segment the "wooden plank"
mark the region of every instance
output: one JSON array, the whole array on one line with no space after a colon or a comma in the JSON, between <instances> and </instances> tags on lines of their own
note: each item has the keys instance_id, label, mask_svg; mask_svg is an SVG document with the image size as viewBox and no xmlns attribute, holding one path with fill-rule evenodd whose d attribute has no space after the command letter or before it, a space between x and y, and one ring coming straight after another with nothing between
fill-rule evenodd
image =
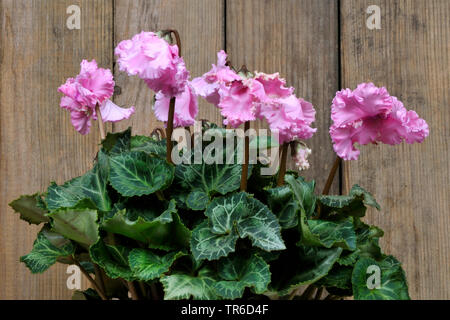
<instances>
[{"instance_id":1,"label":"wooden plank","mask_svg":"<svg viewBox=\"0 0 450 320\"><path fill-rule=\"evenodd\" d=\"M308 179L316 179L318 191L323 188L328 173L335 157L328 134L328 128L330 124L330 107L332 98L338 88L338 37L337 2L325 0L227 0L227 51L234 66L238 68L244 63L250 70L256 70L267 73L280 72L281 76L287 80L287 84L296 88L296 94L308 101L312 102L317 112L315 126L318 130L314 137L306 142L312 149L312 154L310 158L311 169L301 173ZM336 179L331 192L338 193L338 179ZM255 127L268 127L263 123L256 123Z\"/></svg>"},{"instance_id":2,"label":"wooden plank","mask_svg":"<svg viewBox=\"0 0 450 320\"><path fill-rule=\"evenodd\" d=\"M153 0L149 1L115 0L115 46L124 39L130 39L133 35L142 31L155 31L167 29L176 29L180 32L182 47L182 55L191 74L191 79L201 75L210 69L212 63L216 63L216 53L224 46L224 1L220 0ZM131 78L125 72L120 72L116 65L115 76L117 85L121 87L121 94L115 97L115 102L124 106L134 105L136 109L135 115L129 120L114 125L114 131L124 130L129 126L133 126L133 134L149 134L157 127L163 127L163 123L156 121L152 108L152 100L153 94L143 81L136 77ZM220 122L220 113L212 106L206 103L203 99L199 99L199 114L197 119L208 119L215 122Z\"/></svg>"},{"instance_id":3,"label":"wooden plank","mask_svg":"<svg viewBox=\"0 0 450 320\"><path fill-rule=\"evenodd\" d=\"M380 86L386 86L391 94L400 98L407 108L416 110L430 125L430 135L424 143L412 145L403 144L395 147L384 145L362 147L360 160L344 163L344 186L347 191L355 182L372 191L382 206L382 212L369 211L367 219L385 229L385 236L381 242L385 251L398 257L403 263L409 283L411 297L418 299L450 299L450 217L448 213L449 204L449 136L450 72L450 2L446 0L421 1L344 0L341 7L342 35L342 79L344 87L354 88L358 83L369 80ZM381 30L369 30L366 26L366 19L370 16L364 12L369 5L378 5L381 10Z\"/></svg>"},{"instance_id":4,"label":"wooden plank","mask_svg":"<svg viewBox=\"0 0 450 320\"><path fill-rule=\"evenodd\" d=\"M81 60L95 58L101 67L112 68L112 2L108 0L84 1L75 0L53 1L3 0L0 4L0 20L1 28L0 49L0 147L1 160L0 167L0 299L53 299L70 298L72 292L66 288L66 265L55 266L42 275L32 275L23 263L19 263L19 257L29 252L39 228L30 226L18 218L6 204L22 194L44 190L53 179L58 183L82 174L90 168L97 149L99 137L94 123L92 132L87 136L81 136L73 128L69 120L69 114L59 108L60 93L56 89L67 77L76 75L79 71ZM66 8L70 5L78 5L81 10L81 30L69 30L66 26Z\"/></svg>"}]
</instances>

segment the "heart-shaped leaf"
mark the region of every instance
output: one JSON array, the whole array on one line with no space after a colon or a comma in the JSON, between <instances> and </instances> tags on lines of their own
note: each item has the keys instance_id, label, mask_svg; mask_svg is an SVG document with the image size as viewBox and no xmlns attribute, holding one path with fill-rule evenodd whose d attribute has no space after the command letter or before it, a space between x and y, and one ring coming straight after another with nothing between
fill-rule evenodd
<instances>
[{"instance_id":1,"label":"heart-shaped leaf","mask_svg":"<svg viewBox=\"0 0 450 320\"><path fill-rule=\"evenodd\" d=\"M233 195L214 199L208 207L205 213L209 222L203 222L193 230L191 241L191 249L194 256L197 260L203 259L214 260L233 252L236 241L239 237L244 238L248 237L255 246L268 251L286 249L280 234L281 228L276 218L265 205L256 199L250 197L245 193L239 193Z\"/></svg>"},{"instance_id":2,"label":"heart-shaped leaf","mask_svg":"<svg viewBox=\"0 0 450 320\"><path fill-rule=\"evenodd\" d=\"M25 263L26 266L30 269L32 273L41 273L45 271L56 262L58 258L68 256L74 254L75 248L71 241L59 234L52 232L45 226L38 234L37 238L34 243L32 251L28 254L21 257L20 261Z\"/></svg>"},{"instance_id":3,"label":"heart-shaped leaf","mask_svg":"<svg viewBox=\"0 0 450 320\"><path fill-rule=\"evenodd\" d=\"M165 160L157 157L151 156L143 152L127 152L116 156L110 157L110 167L111 165L110 180L111 184L121 195L130 197L135 196L149 195L157 191L167 188L172 182L174 174L174 167Z\"/></svg>"}]
</instances>

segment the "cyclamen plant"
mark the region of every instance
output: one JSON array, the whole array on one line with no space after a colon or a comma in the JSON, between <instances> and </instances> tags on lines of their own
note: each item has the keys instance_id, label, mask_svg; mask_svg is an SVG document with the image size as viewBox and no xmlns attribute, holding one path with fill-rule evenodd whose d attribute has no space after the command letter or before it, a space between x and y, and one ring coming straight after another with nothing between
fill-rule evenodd
<instances>
[{"instance_id":1,"label":"cyclamen plant","mask_svg":"<svg viewBox=\"0 0 450 320\"><path fill-rule=\"evenodd\" d=\"M180 51L178 32L171 30L157 33L143 32L119 43L115 50L120 70L139 77L155 92L154 115L167 126L164 134L148 136L131 135L131 129L105 135L103 122L127 119L135 112L134 108L121 108L110 101L115 88L111 70L99 68L95 61L82 61L80 74L58 88L63 95L60 106L70 112L73 126L81 135L90 132L91 120L98 120L102 141L93 168L85 174L60 185L52 182L46 192L22 196L9 204L27 222L43 226L30 253L20 258L33 273L41 273L57 262L78 265L94 288L74 294L74 298L91 299L201 299L340 299L349 296L359 299L409 299L405 275L400 263L395 257L383 253L378 243L383 234L381 229L363 222L367 207L380 208L372 194L355 184L348 195L327 195L340 160L357 160L359 152L354 144L383 143L390 144L422 142L428 134L428 125L413 111L407 111L400 101L372 83L361 83L355 90L345 89L336 94L331 109L333 123L330 133L338 158L334 164L322 194L316 194L314 181L306 181L295 171L286 171L289 145L295 163L301 171L310 167L306 157L312 152L303 141L313 136L317 129L310 127L315 119L315 110L311 103L295 96L294 91L278 74L251 73L244 67L238 72L229 65L225 51L218 52L218 61L209 72L191 81ZM281 146L279 171L274 175L264 176L260 170L266 164L249 164L250 139L245 137L243 163L227 163L173 164L172 157L175 151L171 137L174 127L192 127L198 112L198 95L221 110L226 128L203 121L202 131L212 128L224 136L241 125L249 130L251 121L261 118L280 139L270 144ZM379 268L380 279L371 284L368 280L368 268ZM183 157L192 158L195 152L183 150ZM172 44L171 34L176 36L177 44ZM208 147L209 143L202 143L202 151Z\"/></svg>"}]
</instances>

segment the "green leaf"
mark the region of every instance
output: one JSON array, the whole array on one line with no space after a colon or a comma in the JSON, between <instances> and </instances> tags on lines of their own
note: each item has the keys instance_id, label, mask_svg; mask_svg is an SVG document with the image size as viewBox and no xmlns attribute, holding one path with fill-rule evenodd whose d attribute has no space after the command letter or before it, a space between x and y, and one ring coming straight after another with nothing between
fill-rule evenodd
<instances>
[{"instance_id":1,"label":"green leaf","mask_svg":"<svg viewBox=\"0 0 450 320\"><path fill-rule=\"evenodd\" d=\"M344 251L338 261L339 265L349 266L353 266L360 257L367 257L379 260L383 258L383 254L379 245L379 238L383 236L384 232L379 228L375 226L371 226L363 223L359 221L360 222L355 222L356 228L356 250L352 252Z\"/></svg>"},{"instance_id":2,"label":"green leaf","mask_svg":"<svg viewBox=\"0 0 450 320\"><path fill-rule=\"evenodd\" d=\"M38 234L37 238L34 243L32 251L28 254L21 257L20 261L25 263L26 266L30 269L32 273L41 273L45 271L56 262L58 258L68 256L74 254L75 248L71 241L56 233L52 232L45 226Z\"/></svg>"},{"instance_id":3,"label":"green leaf","mask_svg":"<svg viewBox=\"0 0 450 320\"><path fill-rule=\"evenodd\" d=\"M97 293L94 289L90 288L84 291L76 290L75 290L72 296L72 300L101 300L100 296Z\"/></svg>"},{"instance_id":4,"label":"green leaf","mask_svg":"<svg viewBox=\"0 0 450 320\"><path fill-rule=\"evenodd\" d=\"M353 267L346 267L335 265L326 276L322 278L317 282L317 286L330 287L341 289L351 289L352 285L351 281L352 277Z\"/></svg>"},{"instance_id":5,"label":"green leaf","mask_svg":"<svg viewBox=\"0 0 450 320\"><path fill-rule=\"evenodd\" d=\"M400 263L392 256L386 256L383 260L379 261L369 258L361 258L355 265L352 276L352 281L354 297L357 300L409 300L408 288L405 274ZM380 286L369 290L368 284L372 285L374 284L369 277L376 277L376 272L367 269L371 266L376 266L379 268L381 277Z\"/></svg>"},{"instance_id":6,"label":"green leaf","mask_svg":"<svg viewBox=\"0 0 450 320\"><path fill-rule=\"evenodd\" d=\"M169 276L164 276L159 280L163 285L165 294L164 299L167 300L173 300L190 299L191 297L196 300L214 300L219 298L214 287L215 280L208 276L200 276L195 277L185 274L174 274Z\"/></svg>"},{"instance_id":7,"label":"green leaf","mask_svg":"<svg viewBox=\"0 0 450 320\"><path fill-rule=\"evenodd\" d=\"M348 216L359 217L364 217L366 210L366 206L370 206L380 210L380 207L371 194L359 186L355 184L350 191L349 195L344 195L340 196L336 195L323 195L319 197L319 201L320 201L322 205L323 215L337 214L344 217Z\"/></svg>"},{"instance_id":8,"label":"green leaf","mask_svg":"<svg viewBox=\"0 0 450 320\"><path fill-rule=\"evenodd\" d=\"M350 250L356 250L356 237L352 217L340 221L310 220L306 220L306 216L302 211L301 218L301 226L302 236L301 243L314 246L322 246L328 248L338 246Z\"/></svg>"},{"instance_id":9,"label":"green leaf","mask_svg":"<svg viewBox=\"0 0 450 320\"><path fill-rule=\"evenodd\" d=\"M98 154L98 161L92 170L88 171L85 175L73 179L60 186L53 183L48 188L46 200L48 208L51 211L63 208L71 208L84 199L90 199L97 206L98 210L106 212L111 210L111 201L106 190L109 174L109 167L107 157L101 150Z\"/></svg>"},{"instance_id":10,"label":"green leaf","mask_svg":"<svg viewBox=\"0 0 450 320\"><path fill-rule=\"evenodd\" d=\"M296 178L292 175L288 174L284 177L286 182L290 187L301 208L305 211L307 217L311 217L314 213L316 200L316 196L314 195L315 181L307 182L301 177Z\"/></svg>"},{"instance_id":11,"label":"green leaf","mask_svg":"<svg viewBox=\"0 0 450 320\"><path fill-rule=\"evenodd\" d=\"M123 196L138 196L147 195L166 188L170 185L173 179L174 171L174 167L168 163L166 160L154 157L142 152L128 152L116 156L110 157L110 163L111 167L110 180L112 186Z\"/></svg>"},{"instance_id":12,"label":"green leaf","mask_svg":"<svg viewBox=\"0 0 450 320\"><path fill-rule=\"evenodd\" d=\"M130 268L128 260L129 258L130 249L126 247L118 245L116 246L105 244L101 239L98 242L91 246L89 250L92 261L102 267L105 271L108 277L113 279L120 278L131 281L135 280L134 274Z\"/></svg>"},{"instance_id":13,"label":"green leaf","mask_svg":"<svg viewBox=\"0 0 450 320\"><path fill-rule=\"evenodd\" d=\"M89 246L97 242L99 238L99 226L97 222L97 211L90 209L82 209L75 208L71 209L61 209L48 214L52 219L52 230L63 235L64 236L81 244Z\"/></svg>"},{"instance_id":14,"label":"green leaf","mask_svg":"<svg viewBox=\"0 0 450 320\"><path fill-rule=\"evenodd\" d=\"M277 265L272 271L272 274L278 276L272 279L271 285L275 290L279 291L279 295L283 296L300 286L312 284L328 274L331 269L339 257L343 249L339 247L334 248L308 247L301 246L296 254L288 253L286 257L278 260Z\"/></svg>"},{"instance_id":15,"label":"green leaf","mask_svg":"<svg viewBox=\"0 0 450 320\"><path fill-rule=\"evenodd\" d=\"M35 224L37 225L43 222L49 222L49 218L45 216L46 211L39 207L39 204L42 200L41 196L37 193L32 195L24 195L13 201L9 205L16 213L20 213L20 219L26 221L30 224Z\"/></svg>"},{"instance_id":16,"label":"green leaf","mask_svg":"<svg viewBox=\"0 0 450 320\"><path fill-rule=\"evenodd\" d=\"M122 132L114 133L107 133L106 139L102 141L102 145L110 157L111 156L118 155L122 153L126 152L130 150L131 133L131 127Z\"/></svg>"},{"instance_id":17,"label":"green leaf","mask_svg":"<svg viewBox=\"0 0 450 320\"><path fill-rule=\"evenodd\" d=\"M130 253L128 258L131 269L138 280L147 281L160 277L163 273L167 272L175 260L185 254L181 252L171 252L164 255L160 255L144 249L133 249Z\"/></svg>"},{"instance_id":18,"label":"green leaf","mask_svg":"<svg viewBox=\"0 0 450 320\"><path fill-rule=\"evenodd\" d=\"M188 208L192 209L193 210L205 210L209 202L209 195L202 191L194 191L190 193L189 193L185 201Z\"/></svg>"},{"instance_id":19,"label":"green leaf","mask_svg":"<svg viewBox=\"0 0 450 320\"><path fill-rule=\"evenodd\" d=\"M300 208L299 204L294 198L292 190L287 186L281 186L274 188L267 190L267 198L268 206L270 209L278 218L280 225L283 229L287 229L292 228L298 225L299 214L300 212Z\"/></svg>"},{"instance_id":20,"label":"green leaf","mask_svg":"<svg viewBox=\"0 0 450 320\"><path fill-rule=\"evenodd\" d=\"M196 209L194 210L204 210L206 206L205 194L209 197L216 194L224 195L235 190L239 189L242 169L242 165L237 163L229 164L207 164L204 162L201 164L195 164L192 158L192 164L181 164L176 166L174 184L186 194L187 194L184 198L189 199L188 206ZM203 199L200 203L196 198ZM193 203L192 199L196 200L195 204ZM252 171L249 170L249 177ZM190 193L196 193L193 195ZM181 195L179 198L183 198Z\"/></svg>"},{"instance_id":21,"label":"green leaf","mask_svg":"<svg viewBox=\"0 0 450 320\"><path fill-rule=\"evenodd\" d=\"M236 233L232 232L228 234L217 234L213 233L207 221L204 221L195 228L192 232L191 240L190 244L192 253L196 260L205 259L212 260L216 260L222 257L227 256L230 252L234 252L235 248L236 242L239 237Z\"/></svg>"},{"instance_id":22,"label":"green leaf","mask_svg":"<svg viewBox=\"0 0 450 320\"><path fill-rule=\"evenodd\" d=\"M151 155L156 155L164 158L166 155L166 140L155 140L149 137L145 136L133 136L131 139L131 151L144 152Z\"/></svg>"},{"instance_id":23,"label":"green leaf","mask_svg":"<svg viewBox=\"0 0 450 320\"><path fill-rule=\"evenodd\" d=\"M168 208L159 210L159 215L155 214L159 207L155 204L157 210L153 211L151 206L145 211L138 211L136 207L117 211L113 216L105 218L102 224L102 228L107 231L125 236L142 242L153 248L167 250L188 247L189 245L190 231L181 222L178 215L176 214L175 201L171 200L168 204Z\"/></svg>"},{"instance_id":24,"label":"green leaf","mask_svg":"<svg viewBox=\"0 0 450 320\"><path fill-rule=\"evenodd\" d=\"M246 287L251 287L256 294L261 294L265 292L270 281L271 275L268 264L260 257L256 255L252 255L250 258L246 259L241 256L234 255L233 257L222 258L219 262L218 271L218 275L224 280L217 281L214 285L218 295L226 299L232 299L241 298Z\"/></svg>"},{"instance_id":25,"label":"green leaf","mask_svg":"<svg viewBox=\"0 0 450 320\"><path fill-rule=\"evenodd\" d=\"M264 204L242 192L234 195L214 199L207 208L205 215L209 218L209 222L204 222L195 228L192 235L191 244L191 250L196 260L206 259L210 260L214 260L226 255L235 250L235 244L238 238L249 238L254 246L258 247L267 251L278 250L284 250L285 246L281 237L280 230L281 228L276 218Z\"/></svg>"}]
</instances>

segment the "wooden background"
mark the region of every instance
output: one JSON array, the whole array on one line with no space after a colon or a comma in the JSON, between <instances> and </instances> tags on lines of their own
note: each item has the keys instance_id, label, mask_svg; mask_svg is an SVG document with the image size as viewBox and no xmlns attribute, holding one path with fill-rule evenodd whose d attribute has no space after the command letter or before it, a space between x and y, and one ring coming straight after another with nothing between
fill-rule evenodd
<instances>
[{"instance_id":1,"label":"wooden background","mask_svg":"<svg viewBox=\"0 0 450 320\"><path fill-rule=\"evenodd\" d=\"M184 57L193 78L206 72L216 60L216 51L226 49L234 66L246 64L249 69L270 73L279 71L296 90L297 94L312 102L316 109L318 133L307 143L314 149L310 168L305 175L318 181L318 190L323 187L325 177L335 157L328 133L331 99L341 87L354 88L358 83L369 80L380 86L385 86L428 122L431 136L422 144L396 146L374 145L362 147L360 160L344 163L341 169L341 179L336 179L332 192L347 192L353 183L358 183L372 192L383 208L381 212L370 211L367 219L385 229L384 249L402 260L408 278L411 297L417 299L450 299L449 147L449 103L450 1L443 0L167 0L0 0L0 299L68 299L72 293L66 286L66 266L58 265L41 275L32 275L17 259L30 251L37 229L18 219L7 204L22 194L44 190L52 179L59 183L82 174L90 168L99 140L96 129L86 136L77 134L70 124L69 115L58 107L60 96L56 89L66 78L78 74L81 59L96 59L101 67L114 69L116 81L123 93L114 97L117 104L127 106L136 105L136 115L126 123L108 126L108 130L120 130L132 124L134 133L149 134L156 124L151 109L151 94L142 81L128 77L115 66L113 51L118 42L144 30L150 31L176 27L181 33ZM81 7L81 30L69 30L66 26L66 8L73 3ZM366 26L368 5L378 5L381 9L381 30L369 30ZM219 121L220 116L216 109L202 102L199 117Z\"/></svg>"}]
</instances>

